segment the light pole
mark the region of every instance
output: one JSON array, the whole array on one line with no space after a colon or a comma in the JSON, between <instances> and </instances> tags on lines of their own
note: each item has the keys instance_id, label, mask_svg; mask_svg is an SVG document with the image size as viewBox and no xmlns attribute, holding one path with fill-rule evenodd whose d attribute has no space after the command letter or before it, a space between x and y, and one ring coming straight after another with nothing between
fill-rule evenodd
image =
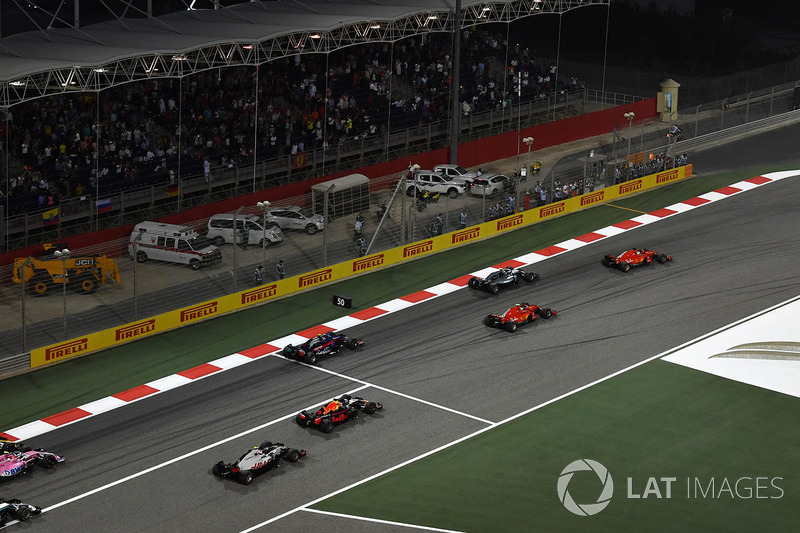
<instances>
[{"instance_id":1,"label":"light pole","mask_svg":"<svg viewBox=\"0 0 800 533\"><path fill-rule=\"evenodd\" d=\"M534 138L532 137L527 137L523 139L523 142L527 145L528 149L528 155L527 172L531 172L531 167L530 154L531 148L534 142Z\"/></svg>"},{"instance_id":2,"label":"light pole","mask_svg":"<svg viewBox=\"0 0 800 533\"><path fill-rule=\"evenodd\" d=\"M267 212L271 204L269 201L258 201L257 206L262 212L262 229L263 233L262 238L262 267L264 267L266 263L265 257L266 247L266 218Z\"/></svg>"},{"instance_id":3,"label":"light pole","mask_svg":"<svg viewBox=\"0 0 800 533\"><path fill-rule=\"evenodd\" d=\"M133 243L133 257L134 261L133 266L133 317L135 322L138 318L137 283L137 263L139 262L138 255L138 246L143 236L144 230L140 230Z\"/></svg>"},{"instance_id":4,"label":"light pole","mask_svg":"<svg viewBox=\"0 0 800 533\"><path fill-rule=\"evenodd\" d=\"M631 133L632 123L635 116L635 112L627 112L623 114L626 120L627 119L629 123L628 139L627 158L626 157L628 166L630 165L630 161L631 139Z\"/></svg>"},{"instance_id":5,"label":"light pole","mask_svg":"<svg viewBox=\"0 0 800 533\"><path fill-rule=\"evenodd\" d=\"M62 250L56 250L54 253L55 257L61 259L63 268L62 273L63 304L63 324L64 340L68 340L67 327L67 303L66 296L67 278L66 261L70 255L70 250L65 248Z\"/></svg>"}]
</instances>

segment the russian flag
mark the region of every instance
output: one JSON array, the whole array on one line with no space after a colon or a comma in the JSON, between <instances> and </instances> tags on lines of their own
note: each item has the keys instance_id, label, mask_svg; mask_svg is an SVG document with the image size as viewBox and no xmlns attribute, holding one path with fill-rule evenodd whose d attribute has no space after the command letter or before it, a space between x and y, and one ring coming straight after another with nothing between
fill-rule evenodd
<instances>
[{"instance_id":1,"label":"russian flag","mask_svg":"<svg viewBox=\"0 0 800 533\"><path fill-rule=\"evenodd\" d=\"M96 209L97 213L101 213L106 212L111 210L111 202L109 198L96 201Z\"/></svg>"}]
</instances>

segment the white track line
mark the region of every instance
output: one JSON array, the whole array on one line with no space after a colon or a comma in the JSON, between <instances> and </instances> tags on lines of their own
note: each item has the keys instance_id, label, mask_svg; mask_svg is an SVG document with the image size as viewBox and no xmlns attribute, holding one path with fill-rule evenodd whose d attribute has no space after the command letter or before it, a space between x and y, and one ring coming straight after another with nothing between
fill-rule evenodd
<instances>
[{"instance_id":1,"label":"white track line","mask_svg":"<svg viewBox=\"0 0 800 533\"><path fill-rule=\"evenodd\" d=\"M414 529L445 533L465 533L460 531L432 527L414 524L405 523L358 516L344 514L318 510L314 509L303 509L303 511L337 517L383 524L392 525Z\"/></svg>"},{"instance_id":2,"label":"white track line","mask_svg":"<svg viewBox=\"0 0 800 533\"><path fill-rule=\"evenodd\" d=\"M639 362L547 401L486 427L403 462L309 502L292 510L288 511L241 532L248 533L269 525L298 511L306 511L310 507L325 500L354 488L434 454L482 434L498 426L512 421L613 378L652 361L665 357L677 351L731 328L755 318L794 301L800 300L800 295L754 314L719 328L661 353Z\"/></svg>"},{"instance_id":3,"label":"white track line","mask_svg":"<svg viewBox=\"0 0 800 533\"><path fill-rule=\"evenodd\" d=\"M489 425L494 425L494 422L460 411L416 397L391 389L377 385L373 383L320 367L316 365L312 365L299 361L290 360L293 362L300 365L344 379L358 383L395 395L461 416L476 420ZM271 355L272 356L287 359L276 352Z\"/></svg>"},{"instance_id":4,"label":"white track line","mask_svg":"<svg viewBox=\"0 0 800 533\"><path fill-rule=\"evenodd\" d=\"M43 509L42 512L48 512L121 484L180 461L231 441L263 429L296 416L296 413L292 413L239 433L216 442L205 446L128 476L94 489ZM306 408L306 410L315 408L319 405L332 400L330 399L317 402ZM346 393L353 394L369 387L367 385L363 385Z\"/></svg>"}]
</instances>

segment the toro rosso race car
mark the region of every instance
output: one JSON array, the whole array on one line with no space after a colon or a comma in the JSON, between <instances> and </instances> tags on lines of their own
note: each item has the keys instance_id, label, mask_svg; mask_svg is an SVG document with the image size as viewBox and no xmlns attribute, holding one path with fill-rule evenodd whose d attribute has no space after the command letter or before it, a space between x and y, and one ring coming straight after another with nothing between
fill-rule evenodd
<instances>
[{"instance_id":1,"label":"toro rosso race car","mask_svg":"<svg viewBox=\"0 0 800 533\"><path fill-rule=\"evenodd\" d=\"M624 272L628 272L631 267L650 265L654 261L661 263L665 263L674 259L670 256L650 250L639 248L634 248L627 250L616 256L609 254L605 255L602 261L603 266L610 267L615 267Z\"/></svg>"},{"instance_id":2,"label":"toro rosso race car","mask_svg":"<svg viewBox=\"0 0 800 533\"><path fill-rule=\"evenodd\" d=\"M25 503L18 499L12 499L6 500L0 497L0 527L3 527L9 519L13 520L26 521L33 516L41 514L42 510L40 507Z\"/></svg>"},{"instance_id":3,"label":"toro rosso race car","mask_svg":"<svg viewBox=\"0 0 800 533\"><path fill-rule=\"evenodd\" d=\"M520 268L507 267L494 271L484 278L472 277L468 283L469 288L479 290L483 290L494 294L498 294L500 288L512 285L516 285L521 279L527 282L532 282L540 278L540 274L525 271Z\"/></svg>"},{"instance_id":4,"label":"toro rosso race car","mask_svg":"<svg viewBox=\"0 0 800 533\"><path fill-rule=\"evenodd\" d=\"M557 314L557 311L549 308L533 305L526 303L521 303L513 306L500 315L494 314L490 314L485 317L484 322L485 326L502 328L510 332L515 332L518 326L532 322L538 317L547 319Z\"/></svg>"},{"instance_id":5,"label":"toro rosso race car","mask_svg":"<svg viewBox=\"0 0 800 533\"><path fill-rule=\"evenodd\" d=\"M259 446L254 447L241 456L236 462L230 464L220 461L212 467L212 473L217 477L237 479L241 483L247 485L253 480L254 476L278 467L281 458L292 463L296 462L308 453L304 450L300 450L285 446L283 443L274 443L266 441Z\"/></svg>"},{"instance_id":6,"label":"toro rosso race car","mask_svg":"<svg viewBox=\"0 0 800 533\"><path fill-rule=\"evenodd\" d=\"M343 395L341 398L333 400L313 413L304 410L297 415L295 420L299 426L318 428L325 433L332 433L334 426L358 417L359 412L363 411L370 415L383 408L382 404L375 402L366 400L360 397L353 397L349 395Z\"/></svg>"},{"instance_id":7,"label":"toro rosso race car","mask_svg":"<svg viewBox=\"0 0 800 533\"><path fill-rule=\"evenodd\" d=\"M52 468L58 464L64 462L65 458L56 454L39 449L33 450L26 447L19 451L9 451L5 452L0 455L0 478L9 478L25 474L35 465L40 465L46 468Z\"/></svg>"},{"instance_id":8,"label":"toro rosso race car","mask_svg":"<svg viewBox=\"0 0 800 533\"><path fill-rule=\"evenodd\" d=\"M328 332L319 334L305 342L302 346L296 347L291 344L283 348L282 355L288 359L293 359L311 364L315 363L318 357L325 356L338 353L344 346L353 350L360 348L364 344L363 340L347 336L343 334L334 332Z\"/></svg>"}]
</instances>

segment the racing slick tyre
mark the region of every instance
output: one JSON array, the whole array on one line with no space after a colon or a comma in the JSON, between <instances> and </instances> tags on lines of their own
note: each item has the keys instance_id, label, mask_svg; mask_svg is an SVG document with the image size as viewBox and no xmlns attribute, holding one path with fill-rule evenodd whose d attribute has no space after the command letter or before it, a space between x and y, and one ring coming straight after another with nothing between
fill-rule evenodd
<instances>
[{"instance_id":1,"label":"racing slick tyre","mask_svg":"<svg viewBox=\"0 0 800 533\"><path fill-rule=\"evenodd\" d=\"M26 521L30 519L31 517L31 512L30 508L26 507L22 507L15 513L18 520L22 521Z\"/></svg>"},{"instance_id":2,"label":"racing slick tyre","mask_svg":"<svg viewBox=\"0 0 800 533\"><path fill-rule=\"evenodd\" d=\"M329 420L326 420L320 423L320 430L324 433L328 434L332 432L334 427L334 426L333 422Z\"/></svg>"},{"instance_id":3,"label":"racing slick tyre","mask_svg":"<svg viewBox=\"0 0 800 533\"><path fill-rule=\"evenodd\" d=\"M478 282L477 278L474 277L470 279L468 283L469 288L473 289L477 289L478 287Z\"/></svg>"},{"instance_id":4,"label":"racing slick tyre","mask_svg":"<svg viewBox=\"0 0 800 533\"><path fill-rule=\"evenodd\" d=\"M222 477L222 461L219 462L213 465L212 470L212 474L217 477Z\"/></svg>"},{"instance_id":5,"label":"racing slick tyre","mask_svg":"<svg viewBox=\"0 0 800 533\"><path fill-rule=\"evenodd\" d=\"M656 261L663 264L663 263L667 262L667 256L664 254L658 254L654 257L656 257Z\"/></svg>"},{"instance_id":6,"label":"racing slick tyre","mask_svg":"<svg viewBox=\"0 0 800 533\"><path fill-rule=\"evenodd\" d=\"M343 403L348 401L352 399L352 396L348 394L344 394L346 395L342 395L339 399L339 401Z\"/></svg>"},{"instance_id":7,"label":"racing slick tyre","mask_svg":"<svg viewBox=\"0 0 800 533\"><path fill-rule=\"evenodd\" d=\"M54 467L57 463L57 461L55 457L51 456L47 456L44 463L43 467L50 469Z\"/></svg>"},{"instance_id":8,"label":"racing slick tyre","mask_svg":"<svg viewBox=\"0 0 800 533\"><path fill-rule=\"evenodd\" d=\"M622 263L619 265L619 269L623 272L628 272L630 269L630 264L628 263Z\"/></svg>"},{"instance_id":9,"label":"racing slick tyre","mask_svg":"<svg viewBox=\"0 0 800 533\"><path fill-rule=\"evenodd\" d=\"M273 445L274 444L270 441L265 441L261 443L260 448L263 449L267 448Z\"/></svg>"},{"instance_id":10,"label":"racing slick tyre","mask_svg":"<svg viewBox=\"0 0 800 533\"><path fill-rule=\"evenodd\" d=\"M366 413L371 415L375 413L377 410L377 404L374 402L368 402L365 407L364 410Z\"/></svg>"},{"instance_id":11,"label":"racing slick tyre","mask_svg":"<svg viewBox=\"0 0 800 533\"><path fill-rule=\"evenodd\" d=\"M549 308L538 308L537 310L537 314L541 317L546 319L550 318L553 314L552 310Z\"/></svg>"},{"instance_id":12,"label":"racing slick tyre","mask_svg":"<svg viewBox=\"0 0 800 533\"><path fill-rule=\"evenodd\" d=\"M496 319L491 315L487 315L484 319L484 324L489 327L496 327L497 323L496 324Z\"/></svg>"},{"instance_id":13,"label":"racing slick tyre","mask_svg":"<svg viewBox=\"0 0 800 533\"><path fill-rule=\"evenodd\" d=\"M504 329L509 332L515 332L517 328L517 324L514 322L508 322L504 324L503 325Z\"/></svg>"},{"instance_id":14,"label":"racing slick tyre","mask_svg":"<svg viewBox=\"0 0 800 533\"><path fill-rule=\"evenodd\" d=\"M498 294L499 290L499 287L495 284L493 283L488 286L488 289L491 294Z\"/></svg>"},{"instance_id":15,"label":"racing slick tyre","mask_svg":"<svg viewBox=\"0 0 800 533\"><path fill-rule=\"evenodd\" d=\"M345 342L345 346L350 349L352 350L356 350L359 346L359 340L355 338L350 338L348 337Z\"/></svg>"},{"instance_id":16,"label":"racing slick tyre","mask_svg":"<svg viewBox=\"0 0 800 533\"><path fill-rule=\"evenodd\" d=\"M285 452L284 457L288 462L293 463L297 462L300 457L300 454L298 450L290 448Z\"/></svg>"},{"instance_id":17,"label":"racing slick tyre","mask_svg":"<svg viewBox=\"0 0 800 533\"><path fill-rule=\"evenodd\" d=\"M304 418L303 413L298 413L296 416L295 420L297 424L301 426L306 426L305 422L306 418Z\"/></svg>"},{"instance_id":18,"label":"racing slick tyre","mask_svg":"<svg viewBox=\"0 0 800 533\"><path fill-rule=\"evenodd\" d=\"M602 265L605 267L609 267L611 264L612 259L608 257L608 256L604 256L602 260Z\"/></svg>"},{"instance_id":19,"label":"racing slick tyre","mask_svg":"<svg viewBox=\"0 0 800 533\"><path fill-rule=\"evenodd\" d=\"M527 282L532 282L535 278L535 274L530 272L524 272L522 275L522 279Z\"/></svg>"},{"instance_id":20,"label":"racing slick tyre","mask_svg":"<svg viewBox=\"0 0 800 533\"><path fill-rule=\"evenodd\" d=\"M296 350L291 344L287 346L282 350L282 354L285 358L290 359L295 359L296 357Z\"/></svg>"},{"instance_id":21,"label":"racing slick tyre","mask_svg":"<svg viewBox=\"0 0 800 533\"><path fill-rule=\"evenodd\" d=\"M245 485L249 485L252 482L253 478L253 473L250 471L244 471L246 472L241 472L239 475L239 482Z\"/></svg>"}]
</instances>

